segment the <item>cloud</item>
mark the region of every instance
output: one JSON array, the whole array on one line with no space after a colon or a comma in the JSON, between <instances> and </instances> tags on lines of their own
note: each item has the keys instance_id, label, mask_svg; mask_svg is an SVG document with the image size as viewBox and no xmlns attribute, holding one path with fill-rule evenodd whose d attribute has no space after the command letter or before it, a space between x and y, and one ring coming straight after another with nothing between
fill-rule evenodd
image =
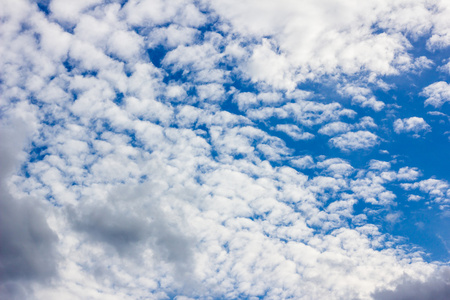
<instances>
[{"instance_id":1,"label":"cloud","mask_svg":"<svg viewBox=\"0 0 450 300\"><path fill-rule=\"evenodd\" d=\"M310 155L307 155L291 160L291 163L295 166L301 169L305 169L312 168L316 165L314 165L314 160Z\"/></svg>"},{"instance_id":2,"label":"cloud","mask_svg":"<svg viewBox=\"0 0 450 300\"><path fill-rule=\"evenodd\" d=\"M410 44L404 35L416 38L428 34L430 30L436 30L435 39L443 40L443 36L447 36L445 29L445 5L439 1L439 9L433 10L422 2L403 1L401 5L384 2L371 1L359 6L353 1L343 1L335 3L308 1L299 5L286 0L275 5L269 1L240 3L239 1L212 1L210 4L212 8L228 26L226 28L236 34L255 39L270 37L270 41L263 42L252 50L256 57L268 58L269 49L264 57L260 55L262 48L267 49L268 43L278 50L269 56L278 60L278 67L274 69L274 64L261 64L257 73L254 64L249 65L250 74L253 80L258 80L279 87L290 89L293 82L299 82L325 74L346 74L369 73L375 76L379 75L396 74L400 71L426 67L430 64L415 62L407 52ZM377 110L381 109L384 104L371 95L358 92L353 99L354 103ZM280 86L281 78L286 78L285 86ZM263 74L273 74L271 78ZM374 28L378 28L382 32L377 32ZM434 45L439 43L429 41Z\"/></svg>"},{"instance_id":3,"label":"cloud","mask_svg":"<svg viewBox=\"0 0 450 300\"><path fill-rule=\"evenodd\" d=\"M445 17L448 13L450 9L448 5L445 1L438 1L436 4L436 8L434 18L432 32L432 36L428 39L427 43L427 47L431 50L441 49L447 47L450 43L450 33L448 29L449 22L447 18Z\"/></svg>"},{"instance_id":4,"label":"cloud","mask_svg":"<svg viewBox=\"0 0 450 300\"><path fill-rule=\"evenodd\" d=\"M323 173L330 175L337 178L347 177L349 175L354 172L354 168L346 161L342 159L334 158L330 158L316 163L316 168L318 168L323 169Z\"/></svg>"},{"instance_id":5,"label":"cloud","mask_svg":"<svg viewBox=\"0 0 450 300\"><path fill-rule=\"evenodd\" d=\"M444 72L445 73L450 74L450 61L448 62L447 63L443 65L438 67L438 69L440 72Z\"/></svg>"},{"instance_id":6,"label":"cloud","mask_svg":"<svg viewBox=\"0 0 450 300\"><path fill-rule=\"evenodd\" d=\"M76 3L70 3L69 5L63 0L55 0L50 3L49 8L52 14L52 16L58 20L65 22L75 23L79 20L80 16L83 11L99 4L101 4L101 0L86 0L80 1Z\"/></svg>"},{"instance_id":7,"label":"cloud","mask_svg":"<svg viewBox=\"0 0 450 300\"><path fill-rule=\"evenodd\" d=\"M300 124L308 127L332 121L336 121L343 117L353 118L356 113L355 111L342 108L342 105L336 102L325 104L312 101L309 101L298 99L294 102L290 102L279 107L264 107L256 109L249 109L246 114L250 119L257 120L263 120L268 119L274 116L281 119L292 118Z\"/></svg>"},{"instance_id":8,"label":"cloud","mask_svg":"<svg viewBox=\"0 0 450 300\"><path fill-rule=\"evenodd\" d=\"M291 72L289 62L283 54L277 53L272 49L273 47L268 40L264 39L261 45L255 47L246 67L249 76L253 82L264 82L278 89L284 89L291 91L296 88L296 84L292 77L292 70Z\"/></svg>"},{"instance_id":9,"label":"cloud","mask_svg":"<svg viewBox=\"0 0 450 300\"><path fill-rule=\"evenodd\" d=\"M426 134L427 132L431 131L431 127L428 123L427 124L423 118L415 117L410 117L412 118L398 119L394 122L394 130L397 134L414 132L414 137L419 137L421 133L422 134Z\"/></svg>"},{"instance_id":10,"label":"cloud","mask_svg":"<svg viewBox=\"0 0 450 300\"><path fill-rule=\"evenodd\" d=\"M350 131L354 129L359 129L376 128L377 126L374 122L373 118L369 117L370 116L366 116L362 118L361 118L359 123L351 124L346 123L342 122L335 122L329 123L323 126L319 129L318 133L330 136L332 136Z\"/></svg>"},{"instance_id":11,"label":"cloud","mask_svg":"<svg viewBox=\"0 0 450 300\"><path fill-rule=\"evenodd\" d=\"M280 131L285 133L291 137L293 139L297 141L300 140L308 140L314 138L313 134L307 132L303 132L299 127L291 124L277 124L272 130Z\"/></svg>"},{"instance_id":12,"label":"cloud","mask_svg":"<svg viewBox=\"0 0 450 300\"><path fill-rule=\"evenodd\" d=\"M57 270L59 257L56 247L58 238L54 231L48 226L46 210L50 210L49 203L33 197L19 196L11 190L8 184L9 177L16 172L26 157L23 148L30 134L34 132L32 124L33 116L28 107L19 105L15 110L15 117L9 121L13 124L0 124L0 138L9 143L0 143L0 163L2 167L0 174L0 193L1 197L0 206L0 274L2 280L0 287L0 294L1 298L16 299L23 297L31 297L31 286L36 283L48 284L49 280L57 276ZM28 120L24 118L20 114L25 114Z\"/></svg>"},{"instance_id":13,"label":"cloud","mask_svg":"<svg viewBox=\"0 0 450 300\"><path fill-rule=\"evenodd\" d=\"M441 81L440 82L436 82L428 86L423 89L420 95L427 98L425 101L425 106L430 105L434 106L434 107L438 108L445 104L445 103L450 101L450 86L447 82Z\"/></svg>"},{"instance_id":14,"label":"cloud","mask_svg":"<svg viewBox=\"0 0 450 300\"><path fill-rule=\"evenodd\" d=\"M162 260L174 265L178 276L184 277L193 264L192 241L183 235L181 228L176 228L175 224L168 223L168 218L157 204L157 201L148 196L146 191L152 191L152 193L161 193L165 187L154 184L148 184L137 186L119 187L110 194L107 200L108 205L102 205L98 203L91 203L81 204L76 207L68 206L68 217L76 230L85 234L89 240L95 243L101 242L112 247L119 255L136 261L144 259L141 252L152 249L155 259Z\"/></svg>"},{"instance_id":15,"label":"cloud","mask_svg":"<svg viewBox=\"0 0 450 300\"><path fill-rule=\"evenodd\" d=\"M400 185L406 190L418 189L425 193L429 194L430 197L435 201L442 204L441 209L443 209L446 207L445 204L450 202L450 187L449 183L444 180L440 180L432 178L413 183L405 183Z\"/></svg>"},{"instance_id":16,"label":"cloud","mask_svg":"<svg viewBox=\"0 0 450 300\"><path fill-rule=\"evenodd\" d=\"M325 125L319 129L318 133L330 136L334 136L334 135L350 131L352 128L352 126L346 123L342 122L332 122L334 123L329 123Z\"/></svg>"},{"instance_id":17,"label":"cloud","mask_svg":"<svg viewBox=\"0 0 450 300\"><path fill-rule=\"evenodd\" d=\"M416 195L409 195L408 197L408 201L419 201L423 199L423 197Z\"/></svg>"},{"instance_id":18,"label":"cloud","mask_svg":"<svg viewBox=\"0 0 450 300\"><path fill-rule=\"evenodd\" d=\"M174 2L169 5L163 1L139 0L134 1L129 1L124 5L123 10L126 15L128 23L134 26L155 26L164 24L169 22L173 22L185 26L198 27L204 24L207 18L199 11L199 8L189 1L178 1Z\"/></svg>"},{"instance_id":19,"label":"cloud","mask_svg":"<svg viewBox=\"0 0 450 300\"><path fill-rule=\"evenodd\" d=\"M384 108L385 104L381 101L376 100L376 97L372 93L370 89L364 87L360 87L352 85L346 85L339 91L343 96L352 97L352 104L358 104L362 107L369 107L376 111L379 111Z\"/></svg>"},{"instance_id":20,"label":"cloud","mask_svg":"<svg viewBox=\"0 0 450 300\"><path fill-rule=\"evenodd\" d=\"M330 146L338 148L343 151L351 151L364 149L368 149L372 148L378 144L379 144L379 138L374 134L368 131L359 131L355 132L348 132L333 138L329 140Z\"/></svg>"},{"instance_id":21,"label":"cloud","mask_svg":"<svg viewBox=\"0 0 450 300\"><path fill-rule=\"evenodd\" d=\"M180 45L188 45L193 43L197 38L200 33L200 31L194 28L188 27L184 27L176 24L172 24L167 27L162 27L153 29L149 34L148 43L148 47L152 48L158 45L164 45L170 48L174 48Z\"/></svg>"},{"instance_id":22,"label":"cloud","mask_svg":"<svg viewBox=\"0 0 450 300\"><path fill-rule=\"evenodd\" d=\"M391 168L391 164L388 162L376 160L371 160L369 163L370 169L381 170L389 170Z\"/></svg>"},{"instance_id":23,"label":"cloud","mask_svg":"<svg viewBox=\"0 0 450 300\"><path fill-rule=\"evenodd\" d=\"M378 290L372 295L375 300L382 299L400 299L422 300L431 299L442 300L450 298L450 285L449 281L450 277L450 272L448 267L443 267L436 271L424 280L414 280L406 276L398 280L394 289L390 290Z\"/></svg>"}]
</instances>

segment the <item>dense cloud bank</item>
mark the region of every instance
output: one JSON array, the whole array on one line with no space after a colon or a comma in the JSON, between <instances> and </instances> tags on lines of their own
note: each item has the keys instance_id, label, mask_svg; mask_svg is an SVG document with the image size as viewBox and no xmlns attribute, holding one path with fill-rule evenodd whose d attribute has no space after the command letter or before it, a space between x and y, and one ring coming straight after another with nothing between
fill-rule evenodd
<instances>
[{"instance_id":1,"label":"dense cloud bank","mask_svg":"<svg viewBox=\"0 0 450 300\"><path fill-rule=\"evenodd\" d=\"M449 299L448 249L441 262L428 257L448 245L435 223L449 224L450 186L446 172L433 174L440 166L420 169L414 162L429 167L433 151L440 160L449 148L449 86L450 6L445 0L352 1L231 1L147 0L139 1L61 0L43 1L5 0L0 11L0 299L285 299ZM430 235L440 246L416 245L422 236ZM413 149L426 149L420 158Z\"/></svg>"}]
</instances>

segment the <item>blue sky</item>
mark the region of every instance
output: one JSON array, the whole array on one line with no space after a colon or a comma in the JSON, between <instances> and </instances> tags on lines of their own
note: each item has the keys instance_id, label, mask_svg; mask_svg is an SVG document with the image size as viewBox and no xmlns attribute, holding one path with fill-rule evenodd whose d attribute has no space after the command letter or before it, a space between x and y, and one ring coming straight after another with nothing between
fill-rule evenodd
<instances>
[{"instance_id":1,"label":"blue sky","mask_svg":"<svg viewBox=\"0 0 450 300\"><path fill-rule=\"evenodd\" d=\"M78 1L57 0L32 2L6 0L0 13L0 160L0 298L11 299L446 299L450 298L450 172L450 5L443 0L358 1L354 0L276 1L175 1L153 0L115 1L88 0Z\"/></svg>"}]
</instances>

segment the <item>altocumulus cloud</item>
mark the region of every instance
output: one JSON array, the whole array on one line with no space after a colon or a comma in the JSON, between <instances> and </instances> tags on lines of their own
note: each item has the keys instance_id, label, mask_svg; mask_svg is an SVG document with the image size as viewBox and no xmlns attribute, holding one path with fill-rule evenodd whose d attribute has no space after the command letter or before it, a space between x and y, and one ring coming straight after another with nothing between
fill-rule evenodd
<instances>
[{"instance_id":1,"label":"altocumulus cloud","mask_svg":"<svg viewBox=\"0 0 450 300\"><path fill-rule=\"evenodd\" d=\"M447 0L357 1L197 1L133 0L127 1L5 0L0 11L0 299L446 299L449 294L445 224L449 225L450 184L444 158L448 156L448 108L449 96L448 73L450 8ZM418 150L432 143L437 158L409 147L413 141ZM422 139L402 138L409 133Z\"/></svg>"}]
</instances>

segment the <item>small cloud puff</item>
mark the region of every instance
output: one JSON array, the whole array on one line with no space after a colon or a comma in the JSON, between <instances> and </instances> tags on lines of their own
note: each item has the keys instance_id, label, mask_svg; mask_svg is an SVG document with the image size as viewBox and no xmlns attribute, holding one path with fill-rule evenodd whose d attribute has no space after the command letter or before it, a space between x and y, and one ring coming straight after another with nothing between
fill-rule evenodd
<instances>
[{"instance_id":1,"label":"small cloud puff","mask_svg":"<svg viewBox=\"0 0 450 300\"><path fill-rule=\"evenodd\" d=\"M416 202L422 200L423 198L423 197L416 195L409 195L408 197L408 201L412 201Z\"/></svg>"},{"instance_id":2,"label":"small cloud puff","mask_svg":"<svg viewBox=\"0 0 450 300\"><path fill-rule=\"evenodd\" d=\"M412 118L398 119L394 122L394 130L397 134L414 132L413 136L417 138L418 137L422 134L426 134L427 132L431 131L431 127L423 118L415 117L410 117Z\"/></svg>"},{"instance_id":3,"label":"small cloud puff","mask_svg":"<svg viewBox=\"0 0 450 300\"><path fill-rule=\"evenodd\" d=\"M332 138L329 142L332 147L338 148L343 151L347 152L348 151L356 150L367 149L371 148L379 144L379 137L376 135L368 131L358 131L356 132L349 132L336 137Z\"/></svg>"},{"instance_id":4,"label":"small cloud puff","mask_svg":"<svg viewBox=\"0 0 450 300\"><path fill-rule=\"evenodd\" d=\"M352 97L352 104L361 106L362 107L370 107L375 111L379 111L383 109L385 105L383 101L378 101L370 89L349 84L345 86L339 91L342 96Z\"/></svg>"},{"instance_id":5,"label":"small cloud puff","mask_svg":"<svg viewBox=\"0 0 450 300\"><path fill-rule=\"evenodd\" d=\"M388 162L376 160L375 161L374 159L369 162L369 168L375 170L388 170L391 168L391 164Z\"/></svg>"},{"instance_id":6,"label":"small cloud puff","mask_svg":"<svg viewBox=\"0 0 450 300\"><path fill-rule=\"evenodd\" d=\"M306 132L303 132L298 126L291 124L279 124L274 127L272 127L272 130L280 131L285 133L291 137L293 139L297 141L300 140L306 140L313 139L314 135L310 133Z\"/></svg>"},{"instance_id":7,"label":"small cloud puff","mask_svg":"<svg viewBox=\"0 0 450 300\"><path fill-rule=\"evenodd\" d=\"M314 160L311 155L304 155L306 156L302 156L296 159L291 160L291 164L301 169L310 169L315 167Z\"/></svg>"},{"instance_id":8,"label":"small cloud puff","mask_svg":"<svg viewBox=\"0 0 450 300\"><path fill-rule=\"evenodd\" d=\"M442 106L445 102L450 102L450 86L447 82L441 81L440 82L436 82L424 88L420 95L428 98L425 101L425 106L430 105L431 105L437 108Z\"/></svg>"},{"instance_id":9,"label":"small cloud puff","mask_svg":"<svg viewBox=\"0 0 450 300\"><path fill-rule=\"evenodd\" d=\"M376 128L377 126L372 118L368 116L365 116L360 119L359 123L351 124L339 121L326 124L319 129L318 133L325 135L332 136L350 131L355 129L359 129Z\"/></svg>"}]
</instances>

